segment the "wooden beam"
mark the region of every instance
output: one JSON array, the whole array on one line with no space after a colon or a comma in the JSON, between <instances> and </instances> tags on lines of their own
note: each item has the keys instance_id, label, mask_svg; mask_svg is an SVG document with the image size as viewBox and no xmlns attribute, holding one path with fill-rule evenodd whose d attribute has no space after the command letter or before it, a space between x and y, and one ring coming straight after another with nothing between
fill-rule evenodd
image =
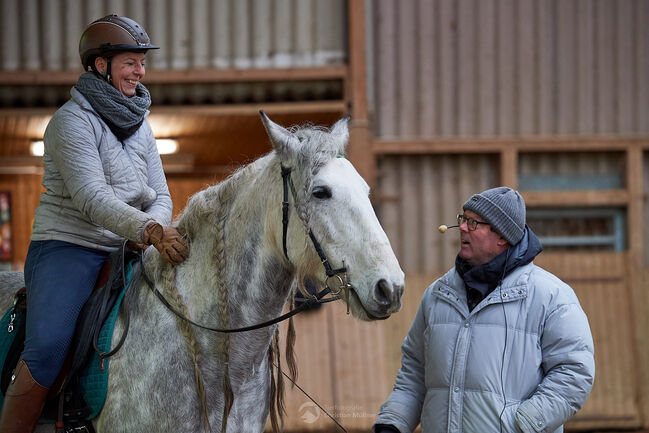
<instances>
[{"instance_id":1,"label":"wooden beam","mask_svg":"<svg viewBox=\"0 0 649 433\"><path fill-rule=\"evenodd\" d=\"M42 174L44 169L43 160L41 156L3 156L0 162L0 175L36 174Z\"/></svg>"},{"instance_id":2,"label":"wooden beam","mask_svg":"<svg viewBox=\"0 0 649 433\"><path fill-rule=\"evenodd\" d=\"M349 101L351 114L350 131L350 143L348 147L348 157L361 175L372 188L376 182L376 156L372 153L371 133L368 120L366 52L365 0L352 0L348 1L349 27L349 67L345 90L346 97Z\"/></svg>"},{"instance_id":3,"label":"wooden beam","mask_svg":"<svg viewBox=\"0 0 649 433\"><path fill-rule=\"evenodd\" d=\"M365 0L351 0L348 2L349 24L349 39L350 55L347 88L349 95L352 119L357 122L367 122L368 115L367 92L366 42L365 7Z\"/></svg>"},{"instance_id":4,"label":"wooden beam","mask_svg":"<svg viewBox=\"0 0 649 433\"><path fill-rule=\"evenodd\" d=\"M319 80L344 80L348 73L347 65L335 65L335 66L291 68L243 69L216 69L148 70L143 80L144 84L195 83L240 82L249 81L282 81ZM6 85L73 85L83 70L70 70L68 71L0 71L0 82Z\"/></svg>"},{"instance_id":5,"label":"wooden beam","mask_svg":"<svg viewBox=\"0 0 649 433\"><path fill-rule=\"evenodd\" d=\"M505 150L506 143L493 141L489 142L465 141L456 140L451 141L447 140L441 141L389 141L377 140L373 142L373 150L377 155L402 154L447 154L470 153L498 153Z\"/></svg>"},{"instance_id":6,"label":"wooden beam","mask_svg":"<svg viewBox=\"0 0 649 433\"><path fill-rule=\"evenodd\" d=\"M395 140L374 140L373 149L376 154L430 154L449 153L453 154L462 153L497 153L506 151L527 152L578 152L601 151L624 151L628 148L635 147L642 149L649 149L649 138L604 137L567 138L545 137L523 137L521 138L509 138L487 139L483 138L467 139Z\"/></svg>"},{"instance_id":7,"label":"wooden beam","mask_svg":"<svg viewBox=\"0 0 649 433\"><path fill-rule=\"evenodd\" d=\"M230 115L250 115L258 116L261 108L268 114L314 113L345 113L347 108L344 101L336 100L334 101L322 101L306 102L284 103L270 103L207 105L175 106L173 105L168 106L164 105L157 106L153 105L151 108L151 114L167 114L200 115L225 116Z\"/></svg>"},{"instance_id":8,"label":"wooden beam","mask_svg":"<svg viewBox=\"0 0 649 433\"><path fill-rule=\"evenodd\" d=\"M629 148L626 154L626 187L629 195L629 199L627 211L627 230L628 246L630 254L630 258L638 269L643 265L643 235L644 231L643 204L643 150L639 148Z\"/></svg>"},{"instance_id":9,"label":"wooden beam","mask_svg":"<svg viewBox=\"0 0 649 433\"><path fill-rule=\"evenodd\" d=\"M513 147L508 147L501 151L500 156L500 179L501 185L507 186L514 189L518 189L518 153L517 149Z\"/></svg>"},{"instance_id":10,"label":"wooden beam","mask_svg":"<svg viewBox=\"0 0 649 433\"><path fill-rule=\"evenodd\" d=\"M260 108L271 114L285 114L309 112L314 113L340 113L341 117L347 110L347 103L342 100L333 100L329 101L293 102L243 104L199 105L155 105L151 105L151 113L159 114L206 115L258 115ZM27 117L47 115L53 115L58 107L50 107L48 108L0 108L0 117Z\"/></svg>"},{"instance_id":11,"label":"wooden beam","mask_svg":"<svg viewBox=\"0 0 649 433\"><path fill-rule=\"evenodd\" d=\"M606 206L626 206L629 202L629 192L625 189L615 189L613 190L591 190L569 191L526 191L521 193L526 203L527 207L581 207Z\"/></svg>"}]
</instances>

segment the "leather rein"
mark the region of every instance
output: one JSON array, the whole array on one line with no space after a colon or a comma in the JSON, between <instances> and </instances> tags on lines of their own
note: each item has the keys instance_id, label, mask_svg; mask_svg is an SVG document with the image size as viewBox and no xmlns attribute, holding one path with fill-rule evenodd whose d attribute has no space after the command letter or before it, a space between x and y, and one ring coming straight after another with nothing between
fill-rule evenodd
<instances>
[{"instance_id":1,"label":"leather rein","mask_svg":"<svg viewBox=\"0 0 649 433\"><path fill-rule=\"evenodd\" d=\"M213 332L224 333L234 333L251 331L267 327L283 321L301 312L312 308L317 305L341 299L339 295L344 288L350 290L353 286L348 282L347 271L343 261L343 268L333 269L323 249L311 230L309 229L308 234L323 265L326 273L325 288L316 294L306 298L301 305L282 315L270 320L253 325L237 328L215 328L202 325L191 320L172 306L150 280L143 267L141 273L148 286L165 307L178 317L196 327ZM287 251L287 236L290 212L289 211L289 188L296 204L297 196L294 185L291 179L291 169L281 165L281 172L283 183L282 221L283 231L282 238L284 255L290 262ZM328 286L331 279L338 282L338 287L335 292ZM332 294L329 298L323 299L327 294Z\"/></svg>"}]
</instances>

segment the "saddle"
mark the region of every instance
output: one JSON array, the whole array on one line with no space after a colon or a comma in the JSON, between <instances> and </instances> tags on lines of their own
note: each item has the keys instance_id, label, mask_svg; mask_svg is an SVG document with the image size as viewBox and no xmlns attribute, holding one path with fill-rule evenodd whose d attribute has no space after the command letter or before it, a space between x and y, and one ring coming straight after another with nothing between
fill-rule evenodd
<instances>
[{"instance_id":1,"label":"saddle","mask_svg":"<svg viewBox=\"0 0 649 433\"><path fill-rule=\"evenodd\" d=\"M57 430L65 425L66 431L95 431L89 421L98 415L105 401L107 390L109 357L119 350L126 337L128 329L128 316L126 316L126 329L116 347L111 351L112 335L122 301L130 281L137 256L134 252L124 255L120 252L111 256L103 265L92 293L79 315L72 343L68 355L60 372L50 391L40 420L48 423L57 422ZM0 407L11 379L11 375L19 360L24 347L27 307L25 287L16 292L13 305L0 320Z\"/></svg>"}]
</instances>

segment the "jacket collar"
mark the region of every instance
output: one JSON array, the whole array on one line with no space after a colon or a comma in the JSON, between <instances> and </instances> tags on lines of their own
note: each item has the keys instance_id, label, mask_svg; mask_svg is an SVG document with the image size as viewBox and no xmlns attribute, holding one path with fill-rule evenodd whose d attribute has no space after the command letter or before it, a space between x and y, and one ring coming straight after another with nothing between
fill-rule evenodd
<instances>
[{"instance_id":1,"label":"jacket collar","mask_svg":"<svg viewBox=\"0 0 649 433\"><path fill-rule=\"evenodd\" d=\"M473 311L469 313L466 297L466 287L462 278L454 267L438 280L437 284L435 284L432 291L432 295L440 299L453 305L466 316L470 314L474 314L488 305L496 303L506 303L516 301L521 299L527 297L529 289L528 285L531 272L534 267L534 263L530 262L516 268L507 275L502 282L501 286L487 295Z\"/></svg>"}]
</instances>

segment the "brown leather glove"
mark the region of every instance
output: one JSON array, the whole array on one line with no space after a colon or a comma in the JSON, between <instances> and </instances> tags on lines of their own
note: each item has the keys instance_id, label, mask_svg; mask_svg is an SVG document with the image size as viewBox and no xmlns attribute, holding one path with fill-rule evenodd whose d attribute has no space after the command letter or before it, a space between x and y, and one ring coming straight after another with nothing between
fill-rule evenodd
<instances>
[{"instance_id":1,"label":"brown leather glove","mask_svg":"<svg viewBox=\"0 0 649 433\"><path fill-rule=\"evenodd\" d=\"M163 258L173 265L177 265L183 262L189 256L189 251L185 239L182 235L175 227L169 226L163 226L156 222L148 224L145 228L143 240L145 244L153 245L160 253Z\"/></svg>"}]
</instances>

